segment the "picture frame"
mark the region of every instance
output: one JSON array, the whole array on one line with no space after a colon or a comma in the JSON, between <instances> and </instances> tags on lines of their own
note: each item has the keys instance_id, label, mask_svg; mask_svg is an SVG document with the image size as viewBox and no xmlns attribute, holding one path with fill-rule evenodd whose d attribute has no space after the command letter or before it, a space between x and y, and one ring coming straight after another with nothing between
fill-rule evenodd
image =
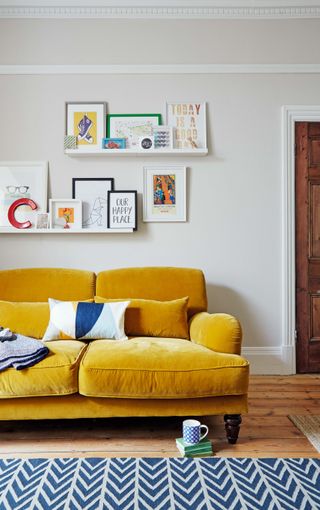
<instances>
[{"instance_id":1,"label":"picture frame","mask_svg":"<svg viewBox=\"0 0 320 510\"><path fill-rule=\"evenodd\" d=\"M18 222L24 222L29 220L34 228L36 221L36 215L39 213L47 213L47 207L48 168L48 161L2 161L0 164L0 227L10 230L14 229L8 219L8 211L13 202L21 198L28 199L32 199L36 204L38 208L33 211L28 207L22 206L17 209L15 216Z\"/></svg>"},{"instance_id":2,"label":"picture frame","mask_svg":"<svg viewBox=\"0 0 320 510\"><path fill-rule=\"evenodd\" d=\"M47 213L37 213L36 217L36 221L35 228L38 230L47 230L49 227L49 214Z\"/></svg>"},{"instance_id":3,"label":"picture frame","mask_svg":"<svg viewBox=\"0 0 320 510\"><path fill-rule=\"evenodd\" d=\"M72 178L72 198L77 199L82 201L82 228L86 229L105 230L108 228L108 191L114 190L114 178L77 178Z\"/></svg>"},{"instance_id":4,"label":"picture frame","mask_svg":"<svg viewBox=\"0 0 320 510\"><path fill-rule=\"evenodd\" d=\"M122 138L103 138L102 143L102 149L109 150L114 150L125 149L126 147L126 139Z\"/></svg>"},{"instance_id":5,"label":"picture frame","mask_svg":"<svg viewBox=\"0 0 320 510\"><path fill-rule=\"evenodd\" d=\"M49 207L50 227L51 229L72 230L82 230L82 205L81 200L73 199L49 199Z\"/></svg>"},{"instance_id":6,"label":"picture frame","mask_svg":"<svg viewBox=\"0 0 320 510\"><path fill-rule=\"evenodd\" d=\"M206 108L206 102L182 102L178 103L174 102L166 102L166 123L173 127L174 135L174 148L183 149L188 149L207 148Z\"/></svg>"},{"instance_id":7,"label":"picture frame","mask_svg":"<svg viewBox=\"0 0 320 510\"><path fill-rule=\"evenodd\" d=\"M66 110L66 130L65 134L68 136L77 136L77 149L74 150L89 152L87 151L95 151L101 148L102 139L105 137L106 102L66 102L65 108Z\"/></svg>"},{"instance_id":8,"label":"picture frame","mask_svg":"<svg viewBox=\"0 0 320 510\"><path fill-rule=\"evenodd\" d=\"M137 190L114 190L108 192L108 228L112 229L131 228L136 232L138 223L137 214Z\"/></svg>"},{"instance_id":9,"label":"picture frame","mask_svg":"<svg viewBox=\"0 0 320 510\"><path fill-rule=\"evenodd\" d=\"M173 149L173 130L172 126L164 125L159 125L161 126L156 126L153 128L154 144L154 148L158 150L165 149Z\"/></svg>"},{"instance_id":10,"label":"picture frame","mask_svg":"<svg viewBox=\"0 0 320 510\"><path fill-rule=\"evenodd\" d=\"M126 138L126 148L128 149L132 148L135 149L139 148L139 139L144 136L149 136L153 134L153 127L161 124L161 113L148 113L144 114L107 114L107 137L112 138Z\"/></svg>"},{"instance_id":11,"label":"picture frame","mask_svg":"<svg viewBox=\"0 0 320 510\"><path fill-rule=\"evenodd\" d=\"M186 222L186 167L182 166L169 166L152 166L144 167L143 172L143 222Z\"/></svg>"}]
</instances>

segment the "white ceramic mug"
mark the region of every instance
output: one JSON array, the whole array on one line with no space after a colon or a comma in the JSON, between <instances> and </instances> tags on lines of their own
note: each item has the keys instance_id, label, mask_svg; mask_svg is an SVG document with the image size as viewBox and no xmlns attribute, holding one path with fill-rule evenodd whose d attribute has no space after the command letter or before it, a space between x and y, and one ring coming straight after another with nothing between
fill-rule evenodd
<instances>
[{"instance_id":1,"label":"white ceramic mug","mask_svg":"<svg viewBox=\"0 0 320 510\"><path fill-rule=\"evenodd\" d=\"M193 445L198 443L207 436L209 430L207 426L202 424L197 420L192 419L188 419L183 421L183 439L185 444ZM202 428L206 430L201 436L201 430Z\"/></svg>"}]
</instances>

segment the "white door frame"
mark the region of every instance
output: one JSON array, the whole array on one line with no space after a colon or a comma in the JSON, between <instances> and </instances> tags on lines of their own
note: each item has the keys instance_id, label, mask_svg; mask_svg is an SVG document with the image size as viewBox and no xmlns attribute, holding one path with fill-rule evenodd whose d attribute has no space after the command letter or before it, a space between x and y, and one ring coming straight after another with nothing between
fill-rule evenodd
<instances>
[{"instance_id":1,"label":"white door frame","mask_svg":"<svg viewBox=\"0 0 320 510\"><path fill-rule=\"evenodd\" d=\"M298 105L300 106L283 106L283 161L282 184L282 298L282 309L283 313L282 330L282 360L287 372L292 374L296 373L296 359L295 338L296 321L295 312L295 273L296 269L295 252L295 143L295 123L299 121L306 122L320 122L320 106Z\"/></svg>"}]
</instances>

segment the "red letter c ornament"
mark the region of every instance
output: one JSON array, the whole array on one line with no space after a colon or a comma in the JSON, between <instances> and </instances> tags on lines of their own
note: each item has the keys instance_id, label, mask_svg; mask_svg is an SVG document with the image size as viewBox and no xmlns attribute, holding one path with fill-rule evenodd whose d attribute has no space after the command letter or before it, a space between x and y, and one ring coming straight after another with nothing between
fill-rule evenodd
<instances>
[{"instance_id":1,"label":"red letter c ornament","mask_svg":"<svg viewBox=\"0 0 320 510\"><path fill-rule=\"evenodd\" d=\"M22 229L30 228L32 225L30 221L29 220L24 222L18 222L15 218L15 212L18 207L22 205L26 205L30 206L32 210L33 210L37 209L37 205L33 200L25 198L21 198L13 202L9 208L8 213L8 217L9 221L15 228Z\"/></svg>"}]
</instances>

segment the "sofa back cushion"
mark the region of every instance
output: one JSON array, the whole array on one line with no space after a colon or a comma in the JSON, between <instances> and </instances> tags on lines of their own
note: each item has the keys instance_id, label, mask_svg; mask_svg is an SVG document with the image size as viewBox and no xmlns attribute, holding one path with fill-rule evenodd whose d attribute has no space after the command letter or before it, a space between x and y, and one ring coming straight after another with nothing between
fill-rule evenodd
<instances>
[{"instance_id":1,"label":"sofa back cushion","mask_svg":"<svg viewBox=\"0 0 320 510\"><path fill-rule=\"evenodd\" d=\"M13 332L38 339L42 339L48 325L50 316L49 304L45 302L40 303L30 302L12 302L0 300L0 325L5 328L9 328Z\"/></svg>"},{"instance_id":2,"label":"sofa back cushion","mask_svg":"<svg viewBox=\"0 0 320 510\"><path fill-rule=\"evenodd\" d=\"M138 299L131 299L128 307L125 312L125 331L128 336L144 336L178 338L189 339L189 331L187 313L188 297L170 301L162 301ZM110 303L119 301L120 300L103 298L96 296L95 303Z\"/></svg>"},{"instance_id":3,"label":"sofa back cushion","mask_svg":"<svg viewBox=\"0 0 320 510\"><path fill-rule=\"evenodd\" d=\"M43 338L49 323L50 317L50 308L48 302L18 302L4 301L0 300L0 327L9 328L12 332L39 339ZM91 302L94 300L86 300L86 302Z\"/></svg>"},{"instance_id":4,"label":"sofa back cushion","mask_svg":"<svg viewBox=\"0 0 320 510\"><path fill-rule=\"evenodd\" d=\"M53 297L59 300L75 300L80 301L94 298L95 292L95 275L93 272L80 270L56 268L37 268L31 269L22 269L4 270L0 271L0 300L19 302L47 302L49 297Z\"/></svg>"},{"instance_id":5,"label":"sofa back cushion","mask_svg":"<svg viewBox=\"0 0 320 510\"><path fill-rule=\"evenodd\" d=\"M188 296L188 316L189 318L196 313L207 310L207 300L205 282L204 276L201 270L185 268L165 267L143 267L137 268L116 269L101 272L97 275L96 290L96 295L109 299L121 299L124 297L128 299L132 298L163 301L170 301Z\"/></svg>"}]
</instances>

